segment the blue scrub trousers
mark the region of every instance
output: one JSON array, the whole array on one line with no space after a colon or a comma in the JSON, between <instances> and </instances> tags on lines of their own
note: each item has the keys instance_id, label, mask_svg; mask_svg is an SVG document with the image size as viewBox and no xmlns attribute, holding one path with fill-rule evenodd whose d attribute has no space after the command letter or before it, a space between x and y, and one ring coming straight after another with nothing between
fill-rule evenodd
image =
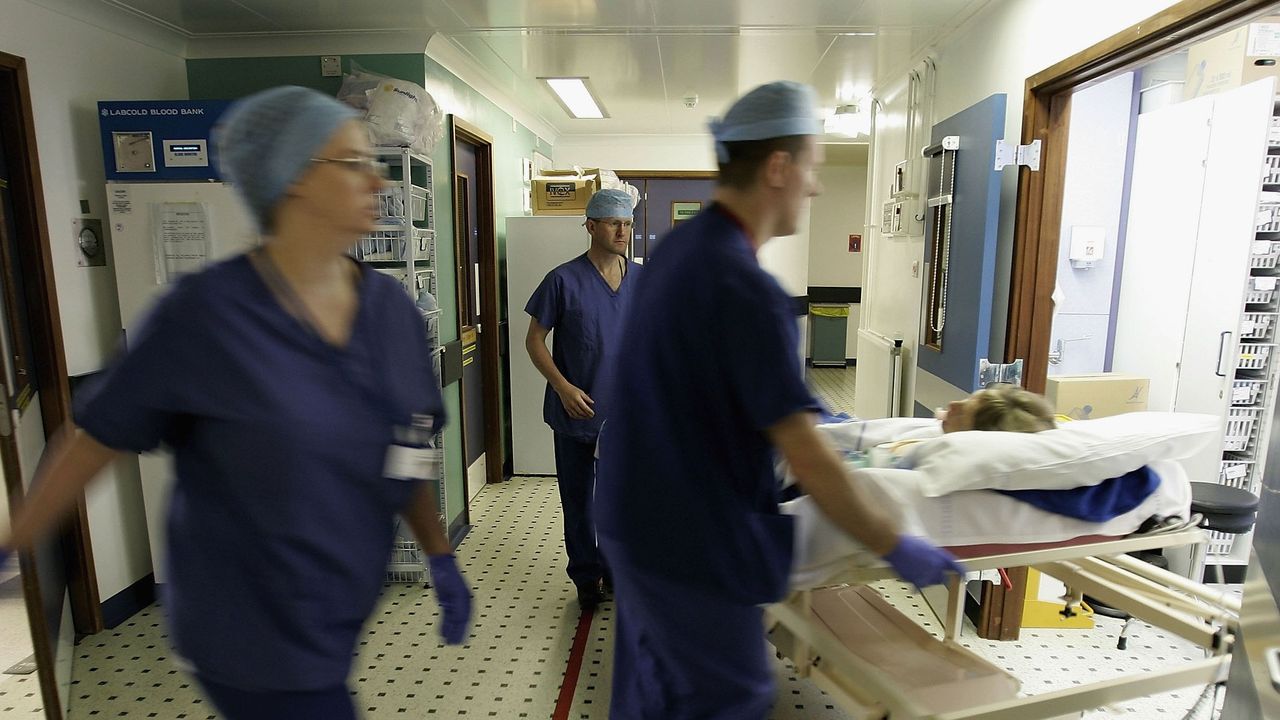
<instances>
[{"instance_id":1,"label":"blue scrub trousers","mask_svg":"<svg viewBox=\"0 0 1280 720\"><path fill-rule=\"evenodd\" d=\"M198 675L197 681L223 720L280 720L284 718L305 718L309 720L357 720L357 715L349 689L344 685L316 691L250 691L218 684Z\"/></svg>"},{"instance_id":2,"label":"blue scrub trousers","mask_svg":"<svg viewBox=\"0 0 1280 720\"><path fill-rule=\"evenodd\" d=\"M766 720L774 702L774 680L764 633L763 610L758 606L729 602L711 594L674 583L654 573L640 570L623 560L615 541L602 537L601 544L612 573L617 611L610 720Z\"/></svg>"},{"instance_id":3,"label":"blue scrub trousers","mask_svg":"<svg viewBox=\"0 0 1280 720\"><path fill-rule=\"evenodd\" d=\"M562 505L565 545L568 558L567 574L579 588L593 588L603 578L605 571L596 540L595 524L591 510L595 479L595 443L580 442L560 433L554 433L554 450L559 491Z\"/></svg>"}]
</instances>

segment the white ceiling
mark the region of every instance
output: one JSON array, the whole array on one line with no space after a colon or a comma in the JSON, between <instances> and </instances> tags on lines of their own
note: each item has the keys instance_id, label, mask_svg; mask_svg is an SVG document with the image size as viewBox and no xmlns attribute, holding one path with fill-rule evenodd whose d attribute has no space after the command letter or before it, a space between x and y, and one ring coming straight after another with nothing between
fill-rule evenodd
<instances>
[{"instance_id":1,"label":"white ceiling","mask_svg":"<svg viewBox=\"0 0 1280 720\"><path fill-rule=\"evenodd\" d=\"M760 83L784 78L813 84L828 107L850 100L907 69L909 63L939 38L985 6L990 0L377 0L359 3L343 0L97 0L148 19L192 40L240 35L408 31L420 30L433 47L446 41L490 81L562 133L701 133L708 117L720 114L737 94ZM603 120L571 120L537 77L586 75L610 116ZM683 98L691 93L699 96L696 108L685 108Z\"/></svg>"}]
</instances>

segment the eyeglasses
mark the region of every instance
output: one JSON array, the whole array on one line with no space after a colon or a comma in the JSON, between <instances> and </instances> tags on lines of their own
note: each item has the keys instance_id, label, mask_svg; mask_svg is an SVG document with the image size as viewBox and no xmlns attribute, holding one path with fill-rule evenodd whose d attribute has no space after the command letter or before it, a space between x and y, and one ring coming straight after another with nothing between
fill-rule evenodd
<instances>
[{"instance_id":1,"label":"eyeglasses","mask_svg":"<svg viewBox=\"0 0 1280 720\"><path fill-rule=\"evenodd\" d=\"M367 173L386 180L389 176L389 168L387 164L375 159L366 157L334 158L314 157L309 160L314 163L333 163L354 171Z\"/></svg>"},{"instance_id":2,"label":"eyeglasses","mask_svg":"<svg viewBox=\"0 0 1280 720\"><path fill-rule=\"evenodd\" d=\"M630 230L634 225L634 221L630 220L607 220L591 218L595 222L605 226L616 231L620 229Z\"/></svg>"}]
</instances>

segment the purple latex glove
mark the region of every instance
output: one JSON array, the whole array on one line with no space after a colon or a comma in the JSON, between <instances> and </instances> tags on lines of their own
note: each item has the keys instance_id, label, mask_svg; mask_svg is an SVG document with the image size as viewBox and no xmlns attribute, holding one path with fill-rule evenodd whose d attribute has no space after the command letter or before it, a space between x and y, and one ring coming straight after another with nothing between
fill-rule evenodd
<instances>
[{"instance_id":1,"label":"purple latex glove","mask_svg":"<svg viewBox=\"0 0 1280 720\"><path fill-rule=\"evenodd\" d=\"M461 644L466 638L471 616L471 594L452 554L428 556L429 565L436 596L443 616L440 628L441 635L446 644Z\"/></svg>"},{"instance_id":2,"label":"purple latex glove","mask_svg":"<svg viewBox=\"0 0 1280 720\"><path fill-rule=\"evenodd\" d=\"M903 535L893 550L883 557L893 568L902 579L920 588L945 582L951 572L963 576L964 570L950 553L936 547L920 537Z\"/></svg>"}]
</instances>

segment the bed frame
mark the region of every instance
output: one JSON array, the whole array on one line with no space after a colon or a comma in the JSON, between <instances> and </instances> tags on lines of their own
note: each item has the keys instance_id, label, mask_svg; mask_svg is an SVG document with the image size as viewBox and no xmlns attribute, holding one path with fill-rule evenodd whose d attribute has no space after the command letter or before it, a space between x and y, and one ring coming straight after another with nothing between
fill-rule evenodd
<instances>
[{"instance_id":1,"label":"bed frame","mask_svg":"<svg viewBox=\"0 0 1280 720\"><path fill-rule=\"evenodd\" d=\"M930 709L922 705L917 696L853 649L845 646L813 611L814 589L795 592L785 601L769 606L766 614L774 647L793 661L800 676L809 678L856 718L934 718L938 720L1055 718L1166 691L1225 680L1239 620L1240 600L1125 555L1133 551L1204 544L1208 539L1202 530L1186 525L1166 530L1120 538L1092 536L1060 543L949 548L971 572L1029 565L1065 583L1071 594L1063 609L1069 613L1086 594L1198 645L1206 650L1205 660L1025 697L1008 697L965 708ZM903 652L960 653L989 665L986 661L957 643L964 617L963 578L956 578L949 584L943 636L920 648L906 647ZM887 567L847 567L832 576L826 590L895 578Z\"/></svg>"}]
</instances>

